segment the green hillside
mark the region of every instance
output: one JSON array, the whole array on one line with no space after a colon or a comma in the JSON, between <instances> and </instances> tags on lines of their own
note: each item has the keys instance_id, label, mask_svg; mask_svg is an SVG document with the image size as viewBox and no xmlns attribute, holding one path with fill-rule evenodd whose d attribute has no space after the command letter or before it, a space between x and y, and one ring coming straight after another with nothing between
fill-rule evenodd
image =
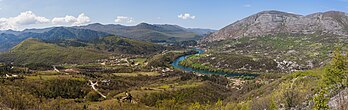
<instances>
[{"instance_id":1,"label":"green hillside","mask_svg":"<svg viewBox=\"0 0 348 110\"><path fill-rule=\"evenodd\" d=\"M123 38L115 36L110 36L106 37L102 37L95 41L91 46L92 48L96 48L99 50L103 50L108 52L125 54L132 54L143 55L150 54L154 53L159 52L165 49L165 47L164 46L151 43L147 42L134 40L126 38Z\"/></svg>"},{"instance_id":2,"label":"green hillside","mask_svg":"<svg viewBox=\"0 0 348 110\"><path fill-rule=\"evenodd\" d=\"M216 30L204 29L189 29L185 28L175 25L167 25L169 24L160 25L143 23L133 26L113 25L114 24L104 25L99 23L95 23L95 24L86 25L86 26L75 27L75 28L80 29L87 29L102 32L108 33L133 39L152 42L177 42L191 40L197 40L203 37L207 34L211 32L213 32Z\"/></svg>"},{"instance_id":3,"label":"green hillside","mask_svg":"<svg viewBox=\"0 0 348 110\"><path fill-rule=\"evenodd\" d=\"M81 41L74 39L67 39L60 41L57 43L46 43L37 39L30 38L22 42L13 48L8 52L0 54L0 62L14 62L18 64L38 63L51 64L62 64L67 63L71 64L80 63L88 63L93 62L99 59L106 58L112 54L117 55L125 54L134 55L147 55L156 53L160 52L166 48L164 46L151 43L113 36L109 36L107 37L101 37L93 41Z\"/></svg>"},{"instance_id":4,"label":"green hillside","mask_svg":"<svg viewBox=\"0 0 348 110\"><path fill-rule=\"evenodd\" d=\"M84 48L74 47L62 47L57 45L45 43L40 41L36 39L31 39L31 38L24 41L13 48L10 52L1 54L0 57L0 61L7 62L11 61L12 62L19 64L37 63L52 64L73 63L85 63L92 62L98 59L105 58L107 57L107 54L103 54L99 52L97 52L93 50L89 50Z\"/></svg>"}]
</instances>

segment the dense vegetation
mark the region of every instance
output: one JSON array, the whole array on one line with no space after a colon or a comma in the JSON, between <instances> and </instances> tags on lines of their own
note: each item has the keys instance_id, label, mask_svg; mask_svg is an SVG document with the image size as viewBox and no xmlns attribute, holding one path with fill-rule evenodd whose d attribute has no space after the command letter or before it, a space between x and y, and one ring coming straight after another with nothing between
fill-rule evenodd
<instances>
[{"instance_id":1,"label":"dense vegetation","mask_svg":"<svg viewBox=\"0 0 348 110\"><path fill-rule=\"evenodd\" d=\"M277 63L271 59L265 58L258 58L246 56L235 54L227 54L229 53L224 54L210 53L206 53L204 54L196 55L192 55L186 59L180 62L180 65L193 68L196 69L209 71L214 72L236 73L249 73L270 72L275 72L280 71L275 67L277 67Z\"/></svg>"},{"instance_id":2,"label":"dense vegetation","mask_svg":"<svg viewBox=\"0 0 348 110\"><path fill-rule=\"evenodd\" d=\"M157 53L167 48L160 45L139 41L119 37L115 36L109 36L107 37L101 37L97 39L90 41L80 41L76 39L60 40L56 42L47 43L44 41L30 38L17 45L16 47L12 48L10 52L1 53L0 61L10 63L8 62L13 62L17 64L21 64L24 65L33 63L40 64L62 64L66 63L71 64L78 64L95 62L96 60L103 59L107 58L113 55L127 54L134 55L147 55Z\"/></svg>"},{"instance_id":3,"label":"dense vegetation","mask_svg":"<svg viewBox=\"0 0 348 110\"><path fill-rule=\"evenodd\" d=\"M197 53L195 50L191 50L189 51L170 51L160 54L155 55L151 57L147 60L148 64L147 67L171 67L171 65L170 64L177 58L184 55L188 55L192 54Z\"/></svg>"},{"instance_id":4,"label":"dense vegetation","mask_svg":"<svg viewBox=\"0 0 348 110\"><path fill-rule=\"evenodd\" d=\"M165 49L165 47L164 46L151 43L147 42L140 41L124 38L113 36L107 36L109 37L104 37L97 39L99 40L93 41L93 43L92 48L96 48L99 50L115 53L134 54L139 55L143 55L152 54L158 52Z\"/></svg>"},{"instance_id":5,"label":"dense vegetation","mask_svg":"<svg viewBox=\"0 0 348 110\"><path fill-rule=\"evenodd\" d=\"M22 64L24 65L32 63L54 64L75 63L87 63L96 61L97 59L106 58L107 58L107 54L99 52L97 52L93 50L76 47L63 47L56 45L42 42L36 39L28 39L15 47L9 52L1 54L0 61L5 62L13 62L17 64Z\"/></svg>"}]
</instances>

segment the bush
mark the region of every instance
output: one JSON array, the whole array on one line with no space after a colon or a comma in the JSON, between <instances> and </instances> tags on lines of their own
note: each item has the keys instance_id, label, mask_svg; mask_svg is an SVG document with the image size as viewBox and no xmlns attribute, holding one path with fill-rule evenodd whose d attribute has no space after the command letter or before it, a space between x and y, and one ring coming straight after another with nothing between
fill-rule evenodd
<instances>
[{"instance_id":1,"label":"bush","mask_svg":"<svg viewBox=\"0 0 348 110\"><path fill-rule=\"evenodd\" d=\"M323 90L319 92L314 98L314 104L315 102L313 109L316 110L329 109L328 105L327 104L329 100L326 96L325 98L326 90Z\"/></svg>"},{"instance_id":2,"label":"bush","mask_svg":"<svg viewBox=\"0 0 348 110\"><path fill-rule=\"evenodd\" d=\"M101 96L97 93L98 92L93 91L89 92L86 96L86 100L89 101L98 101L100 97L101 99Z\"/></svg>"},{"instance_id":3,"label":"bush","mask_svg":"<svg viewBox=\"0 0 348 110\"><path fill-rule=\"evenodd\" d=\"M38 99L31 94L24 90L20 88L11 86L0 86L0 105L1 105L9 108L22 110L23 109L32 109L36 108L39 102ZM1 106L0 107L1 110Z\"/></svg>"},{"instance_id":4,"label":"bush","mask_svg":"<svg viewBox=\"0 0 348 110\"><path fill-rule=\"evenodd\" d=\"M50 65L45 64L41 63L30 63L26 65L25 66L33 70L42 70L40 71L49 70L53 70L53 67Z\"/></svg>"}]
</instances>

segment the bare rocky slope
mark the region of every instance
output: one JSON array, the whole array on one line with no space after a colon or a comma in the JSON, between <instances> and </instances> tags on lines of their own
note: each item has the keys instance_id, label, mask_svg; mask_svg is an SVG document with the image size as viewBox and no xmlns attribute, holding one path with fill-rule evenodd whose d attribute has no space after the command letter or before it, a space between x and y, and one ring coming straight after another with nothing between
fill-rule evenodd
<instances>
[{"instance_id":1,"label":"bare rocky slope","mask_svg":"<svg viewBox=\"0 0 348 110\"><path fill-rule=\"evenodd\" d=\"M201 40L201 42L208 42L219 41L229 39L235 39L243 37L250 37L266 35L272 35L281 33L302 34L312 34L316 33L321 34L332 34L342 36L348 36L348 14L343 12L335 11L320 12L304 16L302 15L295 14L278 11L263 11L245 18L225 27L220 30Z\"/></svg>"}]
</instances>

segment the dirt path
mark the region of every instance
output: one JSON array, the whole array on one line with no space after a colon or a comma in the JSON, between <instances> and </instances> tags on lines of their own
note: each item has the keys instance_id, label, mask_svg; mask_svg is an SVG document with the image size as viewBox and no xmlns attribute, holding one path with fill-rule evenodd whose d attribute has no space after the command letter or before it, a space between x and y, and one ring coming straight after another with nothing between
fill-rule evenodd
<instances>
[{"instance_id":1,"label":"dirt path","mask_svg":"<svg viewBox=\"0 0 348 110\"><path fill-rule=\"evenodd\" d=\"M95 86L98 85L97 82L93 83L90 79L89 81L91 86L93 90L99 94L104 98L106 98L105 94L104 96L101 92L99 92Z\"/></svg>"}]
</instances>

